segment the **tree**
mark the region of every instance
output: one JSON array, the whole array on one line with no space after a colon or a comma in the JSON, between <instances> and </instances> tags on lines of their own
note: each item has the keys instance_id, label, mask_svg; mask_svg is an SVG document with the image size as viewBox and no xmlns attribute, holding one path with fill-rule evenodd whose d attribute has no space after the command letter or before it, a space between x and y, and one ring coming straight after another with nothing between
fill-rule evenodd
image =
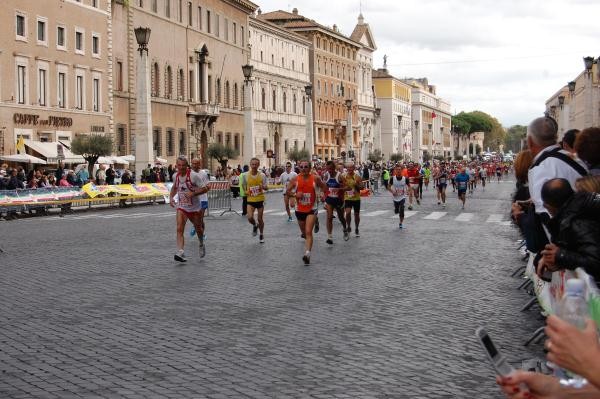
<instances>
[{"instance_id":1,"label":"tree","mask_svg":"<svg viewBox=\"0 0 600 399\"><path fill-rule=\"evenodd\" d=\"M81 134L76 136L71 143L71 151L75 154L82 155L88 164L88 172L90 177L93 176L93 168L99 157L103 156L107 156L111 154L113 149L113 142L111 137L106 135L89 135Z\"/></svg>"},{"instance_id":2,"label":"tree","mask_svg":"<svg viewBox=\"0 0 600 399\"><path fill-rule=\"evenodd\" d=\"M527 131L527 126L518 125L514 125L507 129L504 141L505 148L506 152L511 151L515 154L521 150L521 144L522 140L526 137Z\"/></svg>"},{"instance_id":3,"label":"tree","mask_svg":"<svg viewBox=\"0 0 600 399\"><path fill-rule=\"evenodd\" d=\"M220 164L223 171L226 171L228 161L235 158L239 155L236 150L228 146L224 145L220 143L213 143L208 146L207 151L207 155L211 158L217 160Z\"/></svg>"},{"instance_id":4,"label":"tree","mask_svg":"<svg viewBox=\"0 0 600 399\"><path fill-rule=\"evenodd\" d=\"M377 163L381 161L383 157L382 154L381 150L376 149L368 154L368 160L373 163Z\"/></svg>"},{"instance_id":5,"label":"tree","mask_svg":"<svg viewBox=\"0 0 600 399\"><path fill-rule=\"evenodd\" d=\"M391 154L390 155L390 160L394 162L398 162L402 160L403 158L403 154L399 153L393 153Z\"/></svg>"},{"instance_id":6,"label":"tree","mask_svg":"<svg viewBox=\"0 0 600 399\"><path fill-rule=\"evenodd\" d=\"M308 151L304 149L300 149L294 148L288 152L288 159L296 163L302 160L309 160L311 159L310 155Z\"/></svg>"}]
</instances>

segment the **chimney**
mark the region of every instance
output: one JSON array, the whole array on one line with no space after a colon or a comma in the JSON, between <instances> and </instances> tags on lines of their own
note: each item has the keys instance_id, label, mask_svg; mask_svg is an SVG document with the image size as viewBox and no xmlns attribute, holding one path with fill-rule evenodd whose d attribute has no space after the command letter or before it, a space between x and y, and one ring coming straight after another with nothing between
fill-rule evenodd
<instances>
[{"instance_id":1,"label":"chimney","mask_svg":"<svg viewBox=\"0 0 600 399\"><path fill-rule=\"evenodd\" d=\"M294 15L298 15L298 10L297 8L293 8L292 12Z\"/></svg>"},{"instance_id":2,"label":"chimney","mask_svg":"<svg viewBox=\"0 0 600 399\"><path fill-rule=\"evenodd\" d=\"M336 32L338 31L337 25L335 23L333 26L333 31Z\"/></svg>"}]
</instances>

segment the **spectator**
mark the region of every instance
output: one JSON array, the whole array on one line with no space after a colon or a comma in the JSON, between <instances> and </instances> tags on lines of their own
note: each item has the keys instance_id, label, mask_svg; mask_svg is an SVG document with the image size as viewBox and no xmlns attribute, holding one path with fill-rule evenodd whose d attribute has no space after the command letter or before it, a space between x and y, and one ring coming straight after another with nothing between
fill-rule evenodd
<instances>
[{"instance_id":1,"label":"spectator","mask_svg":"<svg viewBox=\"0 0 600 399\"><path fill-rule=\"evenodd\" d=\"M515 159L514 166L516 182L516 191L513 197L513 201L525 201L530 199L529 191L528 178L528 171L532 163L533 159L532 154L530 150L523 150L517 154Z\"/></svg>"},{"instance_id":2,"label":"spectator","mask_svg":"<svg viewBox=\"0 0 600 399\"><path fill-rule=\"evenodd\" d=\"M575 184L576 190L577 192L600 193L600 176L589 175L578 179Z\"/></svg>"},{"instance_id":3,"label":"spectator","mask_svg":"<svg viewBox=\"0 0 600 399\"><path fill-rule=\"evenodd\" d=\"M7 189L10 190L14 190L21 189L25 188L25 184L18 177L18 170L16 169L9 169L9 176L7 184Z\"/></svg>"},{"instance_id":4,"label":"spectator","mask_svg":"<svg viewBox=\"0 0 600 399\"><path fill-rule=\"evenodd\" d=\"M553 272L562 269L569 269L573 270L578 267L584 268L586 272L600 282L600 217L600 195L593 193L575 193L566 179L558 178L547 181L542 188L542 196L545 207L553 218L548 223L548 227L551 234L551 243L547 244L541 253L542 257L537 266L538 275L542 275L545 270Z\"/></svg>"},{"instance_id":5,"label":"spectator","mask_svg":"<svg viewBox=\"0 0 600 399\"><path fill-rule=\"evenodd\" d=\"M121 184L134 184L134 181L131 174L129 170L125 169L121 177ZM128 206L126 203L127 197L127 195L121 195L122 199L120 199L119 203L119 207L124 208Z\"/></svg>"},{"instance_id":6,"label":"spectator","mask_svg":"<svg viewBox=\"0 0 600 399\"><path fill-rule=\"evenodd\" d=\"M98 169L96 173L96 184L99 185L105 185L106 183L106 177L105 166L102 164L100 164Z\"/></svg>"},{"instance_id":7,"label":"spectator","mask_svg":"<svg viewBox=\"0 0 600 399\"><path fill-rule=\"evenodd\" d=\"M237 169L233 169L230 179L230 186L233 198L238 198L240 195L240 185L239 183L240 181Z\"/></svg>"},{"instance_id":8,"label":"spectator","mask_svg":"<svg viewBox=\"0 0 600 399\"><path fill-rule=\"evenodd\" d=\"M79 186L79 181L74 171L70 170L71 171L67 172L67 176L66 178L68 182L71 186Z\"/></svg>"},{"instance_id":9,"label":"spectator","mask_svg":"<svg viewBox=\"0 0 600 399\"><path fill-rule=\"evenodd\" d=\"M590 174L596 176L600 175L600 128L595 127L585 129L577 135L575 142L575 151L577 152L577 156L588 166Z\"/></svg>"},{"instance_id":10,"label":"spectator","mask_svg":"<svg viewBox=\"0 0 600 399\"><path fill-rule=\"evenodd\" d=\"M72 186L69 182L67 178L68 175L65 173L61 178L59 181L59 187L70 187Z\"/></svg>"},{"instance_id":11,"label":"spectator","mask_svg":"<svg viewBox=\"0 0 600 399\"><path fill-rule=\"evenodd\" d=\"M109 185L114 185L115 183L116 172L115 171L112 164L111 164L105 173L106 177L106 184Z\"/></svg>"},{"instance_id":12,"label":"spectator","mask_svg":"<svg viewBox=\"0 0 600 399\"><path fill-rule=\"evenodd\" d=\"M62 162L60 160L58 163L57 170L55 171L55 175L56 181L60 181L64 174L64 166Z\"/></svg>"},{"instance_id":13,"label":"spectator","mask_svg":"<svg viewBox=\"0 0 600 399\"><path fill-rule=\"evenodd\" d=\"M86 164L77 172L78 179L81 185L87 184L89 180L89 174L87 166L87 164Z\"/></svg>"},{"instance_id":14,"label":"spectator","mask_svg":"<svg viewBox=\"0 0 600 399\"><path fill-rule=\"evenodd\" d=\"M172 177L176 171L172 164L169 164L167 169L168 177L169 181L173 181Z\"/></svg>"},{"instance_id":15,"label":"spectator","mask_svg":"<svg viewBox=\"0 0 600 399\"><path fill-rule=\"evenodd\" d=\"M560 146L566 151L572 154L576 152L574 148L574 144L576 139L576 136L581 132L577 129L571 129L564 133L564 134L562 139L560 143Z\"/></svg>"}]
</instances>

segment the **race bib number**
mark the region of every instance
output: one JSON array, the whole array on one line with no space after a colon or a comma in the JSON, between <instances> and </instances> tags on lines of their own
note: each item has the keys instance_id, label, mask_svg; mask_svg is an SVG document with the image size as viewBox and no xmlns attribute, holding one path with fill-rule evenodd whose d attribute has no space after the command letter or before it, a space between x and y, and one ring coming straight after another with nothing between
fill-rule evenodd
<instances>
[{"instance_id":1,"label":"race bib number","mask_svg":"<svg viewBox=\"0 0 600 399\"><path fill-rule=\"evenodd\" d=\"M262 187L260 186L251 186L249 189L251 196L255 197L260 195L262 192Z\"/></svg>"},{"instance_id":2,"label":"race bib number","mask_svg":"<svg viewBox=\"0 0 600 399\"><path fill-rule=\"evenodd\" d=\"M350 190L345 192L345 197L348 198L353 197L355 196L355 192L354 190Z\"/></svg>"},{"instance_id":3,"label":"race bib number","mask_svg":"<svg viewBox=\"0 0 600 399\"><path fill-rule=\"evenodd\" d=\"M181 192L179 195L178 202L180 206L184 207L191 206L192 204L192 193L190 192Z\"/></svg>"},{"instance_id":4,"label":"race bib number","mask_svg":"<svg viewBox=\"0 0 600 399\"><path fill-rule=\"evenodd\" d=\"M312 194L310 193L302 193L302 195L300 199L299 198L299 203L302 205L311 205L312 201Z\"/></svg>"},{"instance_id":5,"label":"race bib number","mask_svg":"<svg viewBox=\"0 0 600 399\"><path fill-rule=\"evenodd\" d=\"M439 181L440 184L446 184L446 178L440 178Z\"/></svg>"},{"instance_id":6,"label":"race bib number","mask_svg":"<svg viewBox=\"0 0 600 399\"><path fill-rule=\"evenodd\" d=\"M465 184L467 183L462 181L458 183L458 187L460 188L464 188L466 189L467 184Z\"/></svg>"},{"instance_id":7,"label":"race bib number","mask_svg":"<svg viewBox=\"0 0 600 399\"><path fill-rule=\"evenodd\" d=\"M337 188L329 188L328 196L337 198L339 193L339 189Z\"/></svg>"},{"instance_id":8,"label":"race bib number","mask_svg":"<svg viewBox=\"0 0 600 399\"><path fill-rule=\"evenodd\" d=\"M405 190L401 188L394 188L393 191L393 196L400 197L398 196L403 196L405 194Z\"/></svg>"}]
</instances>

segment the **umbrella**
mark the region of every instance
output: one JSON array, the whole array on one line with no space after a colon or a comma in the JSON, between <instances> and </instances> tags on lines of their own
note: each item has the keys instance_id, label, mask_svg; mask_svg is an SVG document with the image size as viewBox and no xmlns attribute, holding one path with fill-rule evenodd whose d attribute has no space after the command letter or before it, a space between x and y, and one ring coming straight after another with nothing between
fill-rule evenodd
<instances>
[{"instance_id":1,"label":"umbrella","mask_svg":"<svg viewBox=\"0 0 600 399\"><path fill-rule=\"evenodd\" d=\"M119 157L125 160L130 163L135 162L135 156L133 155L126 155L121 157Z\"/></svg>"},{"instance_id":2,"label":"umbrella","mask_svg":"<svg viewBox=\"0 0 600 399\"><path fill-rule=\"evenodd\" d=\"M155 164L157 164L166 165L168 162L168 160L162 158L156 157L155 160Z\"/></svg>"},{"instance_id":3,"label":"umbrella","mask_svg":"<svg viewBox=\"0 0 600 399\"><path fill-rule=\"evenodd\" d=\"M46 161L31 155L27 154L15 154L13 155L8 155L0 156L0 159L19 163L37 164L41 164L44 165L48 163Z\"/></svg>"}]
</instances>

